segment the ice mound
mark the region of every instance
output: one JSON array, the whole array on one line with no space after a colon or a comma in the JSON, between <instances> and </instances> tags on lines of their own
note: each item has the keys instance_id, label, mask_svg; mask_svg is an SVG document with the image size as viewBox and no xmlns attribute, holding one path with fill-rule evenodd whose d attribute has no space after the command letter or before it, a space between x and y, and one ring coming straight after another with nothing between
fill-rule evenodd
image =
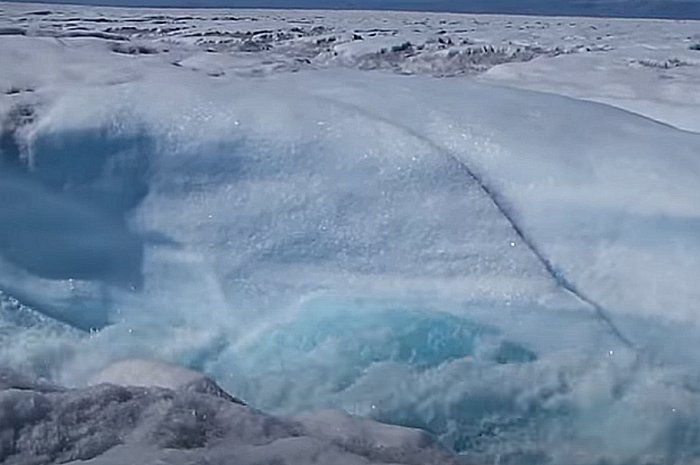
<instances>
[{"instance_id":1,"label":"ice mound","mask_svg":"<svg viewBox=\"0 0 700 465\"><path fill-rule=\"evenodd\" d=\"M183 390L211 394L238 403L243 403L228 394L211 379L198 372L181 367L151 360L128 359L113 363L99 372L90 379L89 384L96 385L105 383L123 386L157 387L178 390Z\"/></svg>"},{"instance_id":2,"label":"ice mound","mask_svg":"<svg viewBox=\"0 0 700 465\"><path fill-rule=\"evenodd\" d=\"M145 464L251 464L270 463L292 465L319 463L351 465L369 464L444 465L457 464L455 458L425 433L409 429L383 425L367 420L353 419L343 415L326 413L297 420L270 416L214 394L186 389L189 382L204 378L190 371L147 361L129 361L114 366L100 377L125 380L124 372L142 380L143 369L151 368L157 380L177 384L186 383L176 389L135 387L106 384L80 389L49 388L8 371L3 371L0 377L0 462L10 465L73 463L86 463L97 465L134 463Z\"/></svg>"}]
</instances>

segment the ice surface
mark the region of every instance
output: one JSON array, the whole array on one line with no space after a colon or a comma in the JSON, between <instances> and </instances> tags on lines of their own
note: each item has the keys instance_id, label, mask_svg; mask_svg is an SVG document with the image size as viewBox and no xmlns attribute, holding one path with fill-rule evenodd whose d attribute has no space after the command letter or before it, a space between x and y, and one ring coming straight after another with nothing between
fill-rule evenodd
<instances>
[{"instance_id":1,"label":"ice surface","mask_svg":"<svg viewBox=\"0 0 700 465\"><path fill-rule=\"evenodd\" d=\"M262 463L289 464L322 463L353 464L457 464L456 459L425 432L330 413L298 419L273 417L205 391L195 391L182 387L176 389L144 388L107 384L76 390L70 390L34 382L12 372L0 372L0 460L5 464L76 463L104 464L131 463L154 464L158 463L181 464L201 463L214 464L257 464ZM181 375L183 370L170 367L175 376ZM161 375L168 371L161 366L157 369ZM124 363L116 370L125 371Z\"/></svg>"},{"instance_id":2,"label":"ice surface","mask_svg":"<svg viewBox=\"0 0 700 465\"><path fill-rule=\"evenodd\" d=\"M2 4L0 60L0 105L0 363L71 387L82 386L113 361L148 357L202 371L250 405L275 414L298 415L328 408L426 430L476 463L555 464L692 463L700 458L697 350L698 322L700 136L692 132L699 108L691 95L700 80L691 43L697 23L354 13L180 11L158 16L149 11L61 8L34 16L35 6ZM306 463L310 449L329 463L341 463L329 424L353 438L339 449L376 439L391 451L397 440L392 431L330 413L301 421L315 433L301 439L282 438L263 450L240 448L241 462L283 453L294 463ZM158 450L162 442L147 440L111 449L93 463L121 463L136 454L144 460L188 461L190 453ZM152 385L160 366L136 364L101 372L107 381ZM98 403L132 390L94 387L59 395ZM573 77L591 61L604 67L590 79ZM518 87L535 87L549 94L493 85L523 75ZM679 55L688 66L647 66ZM688 92L683 112L669 113L681 96ZM434 75L475 75L479 78L436 79ZM611 89L632 99L609 98ZM84 444L117 444L97 438ZM549 77L534 85L538 71ZM558 66L567 77L556 83Z\"/></svg>"},{"instance_id":3,"label":"ice surface","mask_svg":"<svg viewBox=\"0 0 700 465\"><path fill-rule=\"evenodd\" d=\"M632 0L589 0L585 1L571 0L476 0L464 1L436 0L363 0L347 4L330 5L323 0L302 0L294 3L294 8L310 9L329 8L348 8L376 10L441 11L449 12L523 14L546 15L569 15L615 17L646 17L688 19L700 19L700 7L696 0L647 0L643 2ZM200 0L196 5L201 8L231 7L262 8L289 8L291 4L280 0L244 0L232 5L229 0ZM136 7L149 6L190 7L192 3L185 0L115 0L104 4L113 4ZM45 4L68 3L61 0L47 0ZM74 4L93 3L85 0L73 0Z\"/></svg>"}]
</instances>

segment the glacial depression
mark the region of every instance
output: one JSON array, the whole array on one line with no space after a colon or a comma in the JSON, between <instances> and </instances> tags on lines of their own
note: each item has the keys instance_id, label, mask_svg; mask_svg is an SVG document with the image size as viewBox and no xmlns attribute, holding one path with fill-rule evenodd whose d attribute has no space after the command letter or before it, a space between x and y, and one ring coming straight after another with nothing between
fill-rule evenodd
<instances>
[{"instance_id":1,"label":"glacial depression","mask_svg":"<svg viewBox=\"0 0 700 465\"><path fill-rule=\"evenodd\" d=\"M348 452L322 434L327 423L353 431L376 431L340 414L304 415L327 409L429 432L467 464L700 464L700 374L698 370L700 243L700 78L698 22L450 15L405 13L226 11L152 11L0 4L0 366L43 380L32 392L60 410L76 401L99 405L102 398L118 399L120 413L163 402L215 412L219 400L129 388L85 387L94 374L116 360L147 357L200 371L250 406L251 422L282 415L269 441L301 437L331 457ZM193 455L174 453L169 434L148 423L155 448L185 464L209 444L195 442ZM130 453L116 440L91 455L57 456L52 460L123 460ZM349 463L387 463L399 456L374 457L363 448ZM422 436L412 436L429 457L447 457ZM219 438L241 433L222 427L202 434ZM216 411L219 419L239 416L238 406ZM208 464L227 454L215 440ZM253 439L235 453L260 446Z\"/></svg>"}]
</instances>

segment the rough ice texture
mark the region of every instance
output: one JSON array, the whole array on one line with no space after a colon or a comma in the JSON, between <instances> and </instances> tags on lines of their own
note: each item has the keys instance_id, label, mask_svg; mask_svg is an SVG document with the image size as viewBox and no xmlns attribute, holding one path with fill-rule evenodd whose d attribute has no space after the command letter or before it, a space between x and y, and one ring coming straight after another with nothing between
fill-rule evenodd
<instances>
[{"instance_id":1,"label":"rough ice texture","mask_svg":"<svg viewBox=\"0 0 700 465\"><path fill-rule=\"evenodd\" d=\"M91 40L99 41L103 50L138 60L159 61L221 79L226 76L261 76L273 73L343 67L440 76L480 75L479 79L515 87L538 90L611 104L690 130L700 130L698 86L700 81L697 21L615 20L600 18L580 18L474 15L430 13L365 12L218 10L128 10L108 8L92 8L87 12L83 7L10 4L0 12L0 36L9 37L31 36L52 37L62 41ZM30 82L17 82L0 90L9 95L26 95L34 90Z\"/></svg>"},{"instance_id":2,"label":"rough ice texture","mask_svg":"<svg viewBox=\"0 0 700 465\"><path fill-rule=\"evenodd\" d=\"M444 465L457 464L456 459L427 434L417 430L386 425L337 413L327 413L296 419L270 416L212 393L189 389L185 386L174 389L103 384L81 389L66 389L37 383L7 369L0 372L0 462L9 465L32 465L65 463L114 464L241 464L305 465L314 463L346 465L367 464ZM172 376L179 377L183 372L171 367ZM123 363L117 370L125 370ZM161 375L167 371L161 366Z\"/></svg>"}]
</instances>

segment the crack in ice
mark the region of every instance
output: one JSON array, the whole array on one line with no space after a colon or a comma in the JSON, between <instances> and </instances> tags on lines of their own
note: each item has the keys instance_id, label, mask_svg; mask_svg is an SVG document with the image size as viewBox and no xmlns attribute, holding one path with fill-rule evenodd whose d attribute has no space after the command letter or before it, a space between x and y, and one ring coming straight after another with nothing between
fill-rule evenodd
<instances>
[{"instance_id":1,"label":"crack in ice","mask_svg":"<svg viewBox=\"0 0 700 465\"><path fill-rule=\"evenodd\" d=\"M447 157L473 181L492 203L509 224L515 234L532 253L541 264L548 275L553 279L557 286L566 291L593 309L597 317L623 346L636 352L638 351L637 347L631 339L619 328L610 315L610 311L583 291L564 274L561 270L556 267L537 244L518 223L502 195L455 153L432 139L408 126L375 114L354 104L324 96L313 95L314 98L342 107L350 109L365 117L382 123L401 131Z\"/></svg>"}]
</instances>

